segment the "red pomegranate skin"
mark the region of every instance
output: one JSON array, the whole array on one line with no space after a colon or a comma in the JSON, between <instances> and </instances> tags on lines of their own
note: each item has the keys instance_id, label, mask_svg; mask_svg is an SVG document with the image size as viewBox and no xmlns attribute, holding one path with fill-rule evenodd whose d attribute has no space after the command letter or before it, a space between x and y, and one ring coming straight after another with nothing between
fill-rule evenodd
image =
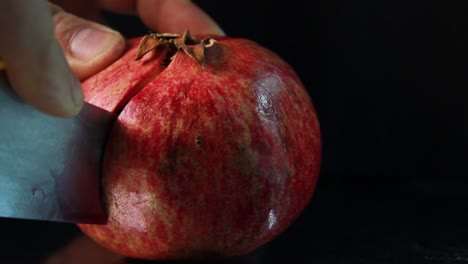
<instances>
[{"instance_id":1,"label":"red pomegranate skin","mask_svg":"<svg viewBox=\"0 0 468 264\"><path fill-rule=\"evenodd\" d=\"M206 66L205 70L180 49L168 66L161 66L162 56L147 53L143 61L134 61L138 39L130 41L128 52L115 64L82 83L87 101L119 114L108 141L103 167L103 195L109 218L106 225L79 225L83 232L108 249L122 255L143 259L181 259L219 256L244 255L273 239L284 231L299 215L311 198L318 178L321 156L321 141L318 119L310 99L300 80L291 67L277 55L255 43L244 39L222 38L212 47L207 49Z\"/></svg>"}]
</instances>

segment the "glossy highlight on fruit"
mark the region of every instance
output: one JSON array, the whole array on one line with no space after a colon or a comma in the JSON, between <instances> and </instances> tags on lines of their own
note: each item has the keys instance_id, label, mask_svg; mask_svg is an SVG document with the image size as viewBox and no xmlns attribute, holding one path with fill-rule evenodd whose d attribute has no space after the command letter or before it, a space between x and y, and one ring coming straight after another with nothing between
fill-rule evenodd
<instances>
[{"instance_id":1,"label":"glossy highlight on fruit","mask_svg":"<svg viewBox=\"0 0 468 264\"><path fill-rule=\"evenodd\" d=\"M321 156L321 141L318 119L310 99L299 78L288 64L272 52L249 40L224 37L212 37L217 41L204 51L204 67L182 49L156 48L136 61L140 38L129 40L128 49L124 56L108 68L83 82L86 101L116 113L118 117L108 140L104 158L102 183L103 197L109 218L107 225L79 225L85 234L112 251L130 257L145 259L179 259L218 256L244 255L273 239L280 234L297 218L312 196L319 172Z\"/></svg>"}]
</instances>

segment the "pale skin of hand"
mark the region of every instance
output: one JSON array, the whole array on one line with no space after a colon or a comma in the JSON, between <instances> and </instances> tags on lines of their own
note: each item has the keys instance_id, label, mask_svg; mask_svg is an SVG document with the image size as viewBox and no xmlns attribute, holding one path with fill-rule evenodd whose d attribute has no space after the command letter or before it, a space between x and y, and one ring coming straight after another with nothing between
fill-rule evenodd
<instances>
[{"instance_id":1,"label":"pale skin of hand","mask_svg":"<svg viewBox=\"0 0 468 264\"><path fill-rule=\"evenodd\" d=\"M140 261L123 257L109 251L87 237L83 236L79 236L61 249L50 256L43 264L80 264L84 263L89 264L137 264L164 263L168 264L173 262L157 261L152 262L146 261ZM254 264L258 262L241 257L238 258L231 258L221 259L217 261L209 262L207 263L218 264ZM187 261L186 264L193 263L206 263L204 262L195 262ZM179 262L181 261L173 263L181 264L186 262Z\"/></svg>"},{"instance_id":2,"label":"pale skin of hand","mask_svg":"<svg viewBox=\"0 0 468 264\"><path fill-rule=\"evenodd\" d=\"M2 14L0 18L0 35L4 36L0 42L0 58L5 62L7 78L18 95L24 100L43 112L54 116L67 117L76 115L82 107L83 95L79 81L97 72L119 58L125 48L125 40L118 32L92 21L99 21L98 13L100 8L119 13L137 15L154 32L182 32L186 29L190 29L192 33L224 34L217 24L205 13L188 0L55 0L55 5L42 0L1 0L0 7Z\"/></svg>"}]
</instances>

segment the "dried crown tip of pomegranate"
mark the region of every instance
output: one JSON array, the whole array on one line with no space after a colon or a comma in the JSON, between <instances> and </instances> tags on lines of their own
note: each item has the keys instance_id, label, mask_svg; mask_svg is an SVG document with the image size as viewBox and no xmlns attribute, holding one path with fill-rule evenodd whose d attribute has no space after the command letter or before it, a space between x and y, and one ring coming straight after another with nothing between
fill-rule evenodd
<instances>
[{"instance_id":1,"label":"dried crown tip of pomegranate","mask_svg":"<svg viewBox=\"0 0 468 264\"><path fill-rule=\"evenodd\" d=\"M138 48L136 60L140 60L143 56L152 50L155 50L160 48L169 49L168 56L172 59L173 55L177 52L177 50L181 49L194 60L202 66L204 69L206 65L205 58L205 49L213 46L216 42L216 40L211 38L205 38L200 41L195 38L190 34L189 30L185 30L185 31L182 35L175 33L150 33L144 36L139 45Z\"/></svg>"}]
</instances>

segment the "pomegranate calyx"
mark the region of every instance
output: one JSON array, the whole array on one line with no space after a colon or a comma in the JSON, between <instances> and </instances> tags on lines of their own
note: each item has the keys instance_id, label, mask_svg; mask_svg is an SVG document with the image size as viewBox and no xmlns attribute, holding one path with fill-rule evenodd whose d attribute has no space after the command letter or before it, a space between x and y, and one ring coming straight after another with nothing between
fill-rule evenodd
<instances>
[{"instance_id":1,"label":"pomegranate calyx","mask_svg":"<svg viewBox=\"0 0 468 264\"><path fill-rule=\"evenodd\" d=\"M181 36L180 34L166 33L149 33L144 36L140 42L138 47L136 60L140 60L143 56L152 50L160 48L168 48L175 38L180 38Z\"/></svg>"},{"instance_id":2,"label":"pomegranate calyx","mask_svg":"<svg viewBox=\"0 0 468 264\"><path fill-rule=\"evenodd\" d=\"M144 36L139 45L138 48L136 60L140 60L143 56L152 50L163 49L169 49L168 56L171 60L177 51L177 50L182 49L187 55L198 63L204 69L206 65L205 56L205 49L213 46L217 41L211 38L206 38L199 40L194 37L190 34L189 30L186 30L182 35L175 33L150 33Z\"/></svg>"}]
</instances>

